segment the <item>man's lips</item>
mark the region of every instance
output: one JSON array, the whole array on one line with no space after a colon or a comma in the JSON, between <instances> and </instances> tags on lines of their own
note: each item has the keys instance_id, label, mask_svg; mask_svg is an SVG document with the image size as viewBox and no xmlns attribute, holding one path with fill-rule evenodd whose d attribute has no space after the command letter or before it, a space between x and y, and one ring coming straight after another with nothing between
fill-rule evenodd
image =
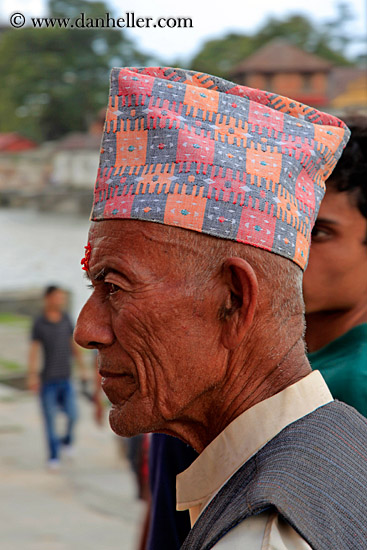
<instances>
[{"instance_id":1,"label":"man's lips","mask_svg":"<svg viewBox=\"0 0 367 550\"><path fill-rule=\"evenodd\" d=\"M115 378L123 376L128 376L129 374L130 373L122 372L116 372L110 371L103 369L99 369L99 371L100 375L104 378L111 377L111 378Z\"/></svg>"},{"instance_id":2,"label":"man's lips","mask_svg":"<svg viewBox=\"0 0 367 550\"><path fill-rule=\"evenodd\" d=\"M101 385L103 390L112 404L117 405L121 404L131 397L136 388L135 380L132 374L127 372L118 373L110 371L101 368L99 371L102 377Z\"/></svg>"}]
</instances>

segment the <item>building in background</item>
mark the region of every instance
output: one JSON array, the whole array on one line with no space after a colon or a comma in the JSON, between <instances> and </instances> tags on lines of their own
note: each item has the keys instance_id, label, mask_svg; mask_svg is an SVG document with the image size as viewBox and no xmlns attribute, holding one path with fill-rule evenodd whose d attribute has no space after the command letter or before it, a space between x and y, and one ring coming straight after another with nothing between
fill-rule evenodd
<instances>
[{"instance_id":1,"label":"building in background","mask_svg":"<svg viewBox=\"0 0 367 550\"><path fill-rule=\"evenodd\" d=\"M10 133L0 133L0 153L13 152L17 152L24 151L37 148L37 143L15 132Z\"/></svg>"},{"instance_id":2,"label":"building in background","mask_svg":"<svg viewBox=\"0 0 367 550\"><path fill-rule=\"evenodd\" d=\"M278 94L293 98L298 101L327 111L340 116L347 114L367 113L367 77L365 69L354 67L336 67L330 62L318 56L307 52L291 44L283 39L274 39L266 44L235 67L231 73L231 78L236 82L250 87L268 90Z\"/></svg>"},{"instance_id":3,"label":"building in background","mask_svg":"<svg viewBox=\"0 0 367 550\"><path fill-rule=\"evenodd\" d=\"M98 168L100 144L105 114L104 108L91 123L88 132L82 133L71 133L57 141L44 143L39 145L17 134L0 134L0 206L22 207L27 206L40 210L73 213L89 214L92 202L90 190L93 188Z\"/></svg>"},{"instance_id":4,"label":"building in background","mask_svg":"<svg viewBox=\"0 0 367 550\"><path fill-rule=\"evenodd\" d=\"M53 160L52 183L55 185L80 189L92 189L98 169L101 140L105 115L105 108L103 108L89 126L88 132L82 133L73 133L69 134L58 142L56 146Z\"/></svg>"},{"instance_id":5,"label":"building in background","mask_svg":"<svg viewBox=\"0 0 367 550\"><path fill-rule=\"evenodd\" d=\"M24 194L32 193L43 189L48 185L52 168L52 159L53 145L48 143L43 144L40 146L35 142L24 137L17 133L0 133L0 191L3 198L4 194L11 196L20 192Z\"/></svg>"},{"instance_id":6,"label":"building in background","mask_svg":"<svg viewBox=\"0 0 367 550\"><path fill-rule=\"evenodd\" d=\"M88 133L73 133L68 135L57 143L54 154L52 176L52 185L77 188L86 188L90 190L96 177L99 160L99 151L101 139L101 134L97 135Z\"/></svg>"},{"instance_id":7,"label":"building in background","mask_svg":"<svg viewBox=\"0 0 367 550\"><path fill-rule=\"evenodd\" d=\"M306 52L282 39L275 39L265 45L247 58L233 69L232 76L238 83L254 88L269 90L281 95L293 98L298 101L315 106L322 107L328 104L328 80L332 67L331 63L313 54Z\"/></svg>"},{"instance_id":8,"label":"building in background","mask_svg":"<svg viewBox=\"0 0 367 550\"><path fill-rule=\"evenodd\" d=\"M336 67L331 71L329 85L330 110L334 113L349 114L367 114L367 72L366 68L354 67Z\"/></svg>"}]
</instances>

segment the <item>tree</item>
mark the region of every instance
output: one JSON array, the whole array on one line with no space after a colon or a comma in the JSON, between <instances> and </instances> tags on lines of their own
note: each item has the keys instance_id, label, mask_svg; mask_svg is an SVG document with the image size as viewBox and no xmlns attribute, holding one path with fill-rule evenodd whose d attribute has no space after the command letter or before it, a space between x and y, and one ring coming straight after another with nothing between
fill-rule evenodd
<instances>
[{"instance_id":1,"label":"tree","mask_svg":"<svg viewBox=\"0 0 367 550\"><path fill-rule=\"evenodd\" d=\"M330 21L326 21L323 25L325 32L329 37L331 42L331 46L335 51L344 52L350 43L356 40L357 36L351 36L348 31L348 26L355 18L349 4L342 1L337 4L337 14ZM367 39L364 35L364 41Z\"/></svg>"},{"instance_id":2,"label":"tree","mask_svg":"<svg viewBox=\"0 0 367 550\"><path fill-rule=\"evenodd\" d=\"M257 32L251 35L230 34L220 39L211 40L205 43L202 49L192 60L191 67L196 70L218 75L228 78L231 69L263 45L275 38L285 38L291 43L309 52L320 56L338 65L345 65L353 63L345 56L345 46L354 39L346 33L345 22L350 21L353 16L344 3L340 3L337 8L337 14L333 21L322 24L316 24L304 15L300 14L291 15L283 19L272 17L268 18L261 26Z\"/></svg>"},{"instance_id":3,"label":"tree","mask_svg":"<svg viewBox=\"0 0 367 550\"><path fill-rule=\"evenodd\" d=\"M207 41L200 52L195 56L191 63L192 69L219 76L226 78L231 69L249 55L255 51L256 45L252 37L245 35L231 33L224 38Z\"/></svg>"},{"instance_id":4,"label":"tree","mask_svg":"<svg viewBox=\"0 0 367 550\"><path fill-rule=\"evenodd\" d=\"M83 29L61 28L56 27L50 28L29 28L8 30L3 33L0 40L0 72L2 76L2 85L0 89L0 131L18 131L31 138L41 140L58 138L68 132L86 130L91 120L95 118L101 107L105 106L108 89L109 72L112 66L132 66L145 64L148 58L139 52L134 45L120 30L108 28L93 28ZM104 2L88 2L84 0L51 0L49 4L49 16L76 17L83 11L89 17L103 17L109 10Z\"/></svg>"},{"instance_id":5,"label":"tree","mask_svg":"<svg viewBox=\"0 0 367 550\"><path fill-rule=\"evenodd\" d=\"M337 35L339 27L336 23L331 27L327 27L324 25L316 25L308 18L302 15L292 15L285 20L277 19L272 17L268 19L253 38L257 48L275 38L284 38L294 45L309 52L320 56L338 65L347 65L352 63L345 56L345 50L338 48L333 38Z\"/></svg>"}]
</instances>

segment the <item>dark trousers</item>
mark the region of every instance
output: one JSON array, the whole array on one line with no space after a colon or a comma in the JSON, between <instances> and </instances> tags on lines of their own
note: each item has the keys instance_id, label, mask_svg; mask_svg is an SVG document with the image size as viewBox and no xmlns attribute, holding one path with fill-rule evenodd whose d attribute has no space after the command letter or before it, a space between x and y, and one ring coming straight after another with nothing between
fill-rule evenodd
<instances>
[{"instance_id":1,"label":"dark trousers","mask_svg":"<svg viewBox=\"0 0 367 550\"><path fill-rule=\"evenodd\" d=\"M70 380L59 380L57 381L47 382L42 385L40 393L41 403L45 424L46 435L49 452L49 459L59 459L59 453L60 445L71 445L74 437L74 429L77 418L77 408L74 388ZM56 415L60 410L65 413L67 420L66 431L64 437L59 437L56 431Z\"/></svg>"}]
</instances>

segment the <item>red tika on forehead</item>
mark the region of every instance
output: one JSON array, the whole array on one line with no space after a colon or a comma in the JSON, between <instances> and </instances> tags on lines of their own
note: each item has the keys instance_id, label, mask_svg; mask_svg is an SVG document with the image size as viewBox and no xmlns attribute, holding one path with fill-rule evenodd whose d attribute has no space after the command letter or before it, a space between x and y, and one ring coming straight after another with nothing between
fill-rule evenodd
<instances>
[{"instance_id":1,"label":"red tika on forehead","mask_svg":"<svg viewBox=\"0 0 367 550\"><path fill-rule=\"evenodd\" d=\"M89 263L91 252L91 246L89 242L88 242L87 246L83 247L85 248L85 255L82 259L81 261L82 269L85 271L89 271Z\"/></svg>"}]
</instances>

